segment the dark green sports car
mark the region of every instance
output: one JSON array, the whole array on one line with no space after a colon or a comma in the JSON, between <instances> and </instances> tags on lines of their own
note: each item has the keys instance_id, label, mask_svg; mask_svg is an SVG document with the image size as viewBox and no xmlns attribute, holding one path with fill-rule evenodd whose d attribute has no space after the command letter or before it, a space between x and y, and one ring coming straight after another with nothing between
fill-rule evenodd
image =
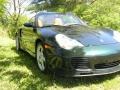
<instances>
[{"instance_id":1,"label":"dark green sports car","mask_svg":"<svg viewBox=\"0 0 120 90\"><path fill-rule=\"evenodd\" d=\"M70 77L90 76L99 75L103 75L113 73L120 71L120 33L111 29L105 28L96 29L88 26L82 20L75 16L71 14L67 14L52 12L41 12L37 14L26 23L24 25L22 28L20 28L16 34L16 49L19 50L21 49L26 51L37 59L38 66L40 70L40 71L45 72L49 70L49 71L54 72L58 75Z\"/></svg>"}]
</instances>

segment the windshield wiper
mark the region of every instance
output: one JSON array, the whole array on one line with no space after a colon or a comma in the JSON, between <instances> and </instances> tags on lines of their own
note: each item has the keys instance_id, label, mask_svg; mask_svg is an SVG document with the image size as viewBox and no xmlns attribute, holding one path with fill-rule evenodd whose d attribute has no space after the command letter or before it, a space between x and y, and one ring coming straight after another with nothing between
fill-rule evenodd
<instances>
[{"instance_id":1,"label":"windshield wiper","mask_svg":"<svg viewBox=\"0 0 120 90\"><path fill-rule=\"evenodd\" d=\"M58 26L63 26L61 25L46 25L42 27L47 27Z\"/></svg>"},{"instance_id":2,"label":"windshield wiper","mask_svg":"<svg viewBox=\"0 0 120 90\"><path fill-rule=\"evenodd\" d=\"M67 24L64 26L70 26L79 25L81 25L76 23L74 24Z\"/></svg>"},{"instance_id":3,"label":"windshield wiper","mask_svg":"<svg viewBox=\"0 0 120 90\"><path fill-rule=\"evenodd\" d=\"M42 27L47 27L58 26L62 27L67 26L79 25L81 24L67 24L65 25L46 25Z\"/></svg>"}]
</instances>

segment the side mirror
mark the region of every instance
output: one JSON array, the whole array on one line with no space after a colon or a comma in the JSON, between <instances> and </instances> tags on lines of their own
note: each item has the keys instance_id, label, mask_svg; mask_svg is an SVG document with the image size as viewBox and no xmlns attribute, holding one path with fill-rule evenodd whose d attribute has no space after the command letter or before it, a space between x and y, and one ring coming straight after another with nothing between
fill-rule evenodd
<instances>
[{"instance_id":1,"label":"side mirror","mask_svg":"<svg viewBox=\"0 0 120 90\"><path fill-rule=\"evenodd\" d=\"M27 27L33 27L33 24L31 23L24 23L24 26Z\"/></svg>"}]
</instances>

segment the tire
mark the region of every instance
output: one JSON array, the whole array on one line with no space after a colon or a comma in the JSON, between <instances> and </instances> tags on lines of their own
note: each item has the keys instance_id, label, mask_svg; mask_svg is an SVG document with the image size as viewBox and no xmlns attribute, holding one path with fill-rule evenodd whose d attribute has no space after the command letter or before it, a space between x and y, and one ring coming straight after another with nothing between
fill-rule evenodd
<instances>
[{"instance_id":1,"label":"tire","mask_svg":"<svg viewBox=\"0 0 120 90\"><path fill-rule=\"evenodd\" d=\"M20 43L18 35L16 35L16 50L19 51L21 50L20 45Z\"/></svg>"},{"instance_id":2,"label":"tire","mask_svg":"<svg viewBox=\"0 0 120 90\"><path fill-rule=\"evenodd\" d=\"M36 49L36 56L38 67L40 70L40 71L45 73L47 70L47 65L45 56L44 51L44 49L41 43L38 43Z\"/></svg>"}]
</instances>

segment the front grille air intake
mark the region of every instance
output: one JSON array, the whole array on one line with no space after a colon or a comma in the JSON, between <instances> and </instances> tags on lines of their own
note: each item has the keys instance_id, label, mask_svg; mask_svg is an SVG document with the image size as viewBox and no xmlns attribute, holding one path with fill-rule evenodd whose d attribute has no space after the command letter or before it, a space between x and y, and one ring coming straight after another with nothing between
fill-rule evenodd
<instances>
[{"instance_id":1,"label":"front grille air intake","mask_svg":"<svg viewBox=\"0 0 120 90\"><path fill-rule=\"evenodd\" d=\"M111 62L107 63L97 64L95 66L96 69L100 69L109 68L116 66L120 64L120 59L119 61Z\"/></svg>"},{"instance_id":2,"label":"front grille air intake","mask_svg":"<svg viewBox=\"0 0 120 90\"><path fill-rule=\"evenodd\" d=\"M71 64L74 69L88 69L88 59L87 58L79 57L72 57L71 60Z\"/></svg>"}]
</instances>

